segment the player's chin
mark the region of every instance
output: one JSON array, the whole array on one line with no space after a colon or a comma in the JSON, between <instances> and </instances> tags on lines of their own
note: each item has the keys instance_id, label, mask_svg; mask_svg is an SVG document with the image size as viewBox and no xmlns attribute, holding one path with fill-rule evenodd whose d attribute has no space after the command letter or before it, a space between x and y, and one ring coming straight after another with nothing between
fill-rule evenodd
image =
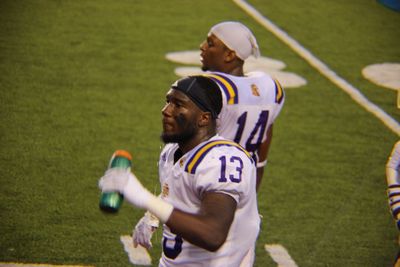
<instances>
[{"instance_id":1,"label":"player's chin","mask_svg":"<svg viewBox=\"0 0 400 267\"><path fill-rule=\"evenodd\" d=\"M164 133L167 134L173 134L174 126L171 124L163 121L162 125L163 129L163 135Z\"/></svg>"},{"instance_id":2,"label":"player's chin","mask_svg":"<svg viewBox=\"0 0 400 267\"><path fill-rule=\"evenodd\" d=\"M161 140L165 143L174 143L178 142L178 138L177 135L163 131L160 136Z\"/></svg>"}]
</instances>

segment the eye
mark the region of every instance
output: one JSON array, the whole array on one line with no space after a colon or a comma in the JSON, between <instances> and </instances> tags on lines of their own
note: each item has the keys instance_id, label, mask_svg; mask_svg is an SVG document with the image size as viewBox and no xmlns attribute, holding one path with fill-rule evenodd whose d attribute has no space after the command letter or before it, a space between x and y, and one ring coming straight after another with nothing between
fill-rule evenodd
<instances>
[{"instance_id":1,"label":"eye","mask_svg":"<svg viewBox=\"0 0 400 267\"><path fill-rule=\"evenodd\" d=\"M174 103L175 107L179 108L182 107L182 103L181 103L178 101Z\"/></svg>"}]
</instances>

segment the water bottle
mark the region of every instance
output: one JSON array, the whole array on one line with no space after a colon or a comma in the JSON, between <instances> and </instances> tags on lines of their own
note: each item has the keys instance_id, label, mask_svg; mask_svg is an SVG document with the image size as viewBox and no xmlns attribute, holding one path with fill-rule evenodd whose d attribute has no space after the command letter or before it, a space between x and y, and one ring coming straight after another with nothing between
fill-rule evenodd
<instances>
[{"instance_id":1,"label":"water bottle","mask_svg":"<svg viewBox=\"0 0 400 267\"><path fill-rule=\"evenodd\" d=\"M122 204L123 200L123 195L118 192L104 192L101 194L99 206L103 212L112 213L116 213L119 209ZM108 169L117 168L130 169L132 165L132 157L130 153L124 150L116 150L112 156L109 163Z\"/></svg>"}]
</instances>

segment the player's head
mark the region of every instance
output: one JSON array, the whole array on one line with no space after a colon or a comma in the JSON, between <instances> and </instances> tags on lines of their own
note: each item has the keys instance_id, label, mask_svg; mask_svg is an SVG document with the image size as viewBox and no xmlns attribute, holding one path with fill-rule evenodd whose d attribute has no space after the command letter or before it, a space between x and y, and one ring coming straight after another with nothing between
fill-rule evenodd
<instances>
[{"instance_id":1,"label":"player's head","mask_svg":"<svg viewBox=\"0 0 400 267\"><path fill-rule=\"evenodd\" d=\"M231 21L225 21L227 22L222 22L211 27L206 40L200 45L202 65L203 70L214 70L218 71L222 68L221 64L225 64L235 59L242 63L251 55L257 58L260 54L258 45L255 37L251 31L246 26L239 22Z\"/></svg>"},{"instance_id":2,"label":"player's head","mask_svg":"<svg viewBox=\"0 0 400 267\"><path fill-rule=\"evenodd\" d=\"M191 76L177 80L172 86L166 96L166 104L162 110L163 120L163 131L161 137L165 143L180 143L188 141L198 134L205 134L215 135L216 127L216 119L222 108L222 97L221 92L217 84L210 79L204 76Z\"/></svg>"}]
</instances>

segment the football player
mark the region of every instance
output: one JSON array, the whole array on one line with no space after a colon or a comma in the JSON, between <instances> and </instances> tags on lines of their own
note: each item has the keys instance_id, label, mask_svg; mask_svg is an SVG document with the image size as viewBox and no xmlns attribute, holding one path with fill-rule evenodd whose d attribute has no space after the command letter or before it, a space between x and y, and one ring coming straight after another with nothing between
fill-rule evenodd
<instances>
[{"instance_id":1,"label":"football player","mask_svg":"<svg viewBox=\"0 0 400 267\"><path fill-rule=\"evenodd\" d=\"M250 56L258 57L260 54L256 39L250 30L240 22L229 21L217 24L211 28L206 39L200 46L202 67L203 71L207 71L207 75L217 82L223 93L223 107L219 117L217 131L222 136L240 144L253 155L257 163L257 192L259 188L267 161L267 156L272 138L273 124L284 104L284 92L278 81L263 72L259 71L244 73L243 67L246 59Z\"/></svg>"},{"instance_id":2,"label":"football player","mask_svg":"<svg viewBox=\"0 0 400 267\"><path fill-rule=\"evenodd\" d=\"M154 214L163 224L163 252L158 266L252 266L254 261L254 245L258 236L260 220L257 207L256 184L256 168L252 157L246 150L236 143L216 135L216 119L222 108L222 98L220 90L215 82L205 76L193 76L176 81L166 95L166 105L162 110L163 120L162 139L166 144L160 155L159 164L159 175L162 192L159 198L150 193L129 170L111 169L100 179L99 185L103 192L117 191L123 194L127 201Z\"/></svg>"},{"instance_id":3,"label":"football player","mask_svg":"<svg viewBox=\"0 0 400 267\"><path fill-rule=\"evenodd\" d=\"M391 213L396 223L397 229L400 230L400 179L399 175L400 165L400 140L394 146L386 165L386 176L388 187L387 194L388 192L389 205ZM399 252L396 259L394 266L396 267L400 267L400 252Z\"/></svg>"}]
</instances>

